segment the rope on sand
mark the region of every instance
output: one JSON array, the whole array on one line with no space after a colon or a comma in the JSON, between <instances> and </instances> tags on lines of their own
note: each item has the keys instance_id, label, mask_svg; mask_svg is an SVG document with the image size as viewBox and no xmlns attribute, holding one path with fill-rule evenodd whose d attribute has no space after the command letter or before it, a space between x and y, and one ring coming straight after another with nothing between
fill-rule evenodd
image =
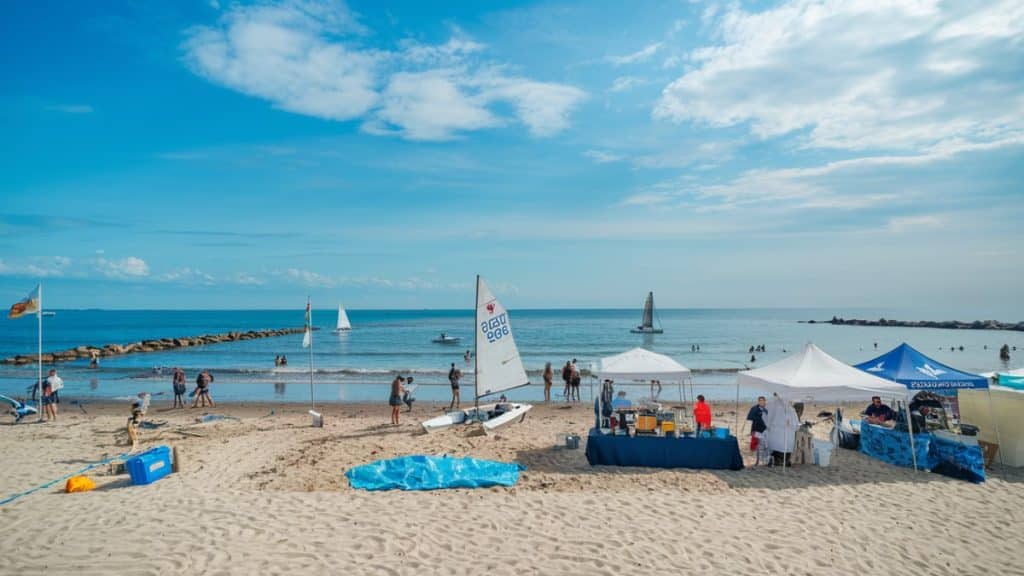
<instances>
[{"instance_id":1,"label":"rope on sand","mask_svg":"<svg viewBox=\"0 0 1024 576\"><path fill-rule=\"evenodd\" d=\"M81 474L97 467L126 459L133 454L128 453L108 458L89 465L75 472L19 493L10 496L0 501L0 507L20 498L41 490L51 487L70 478Z\"/></svg>"}]
</instances>

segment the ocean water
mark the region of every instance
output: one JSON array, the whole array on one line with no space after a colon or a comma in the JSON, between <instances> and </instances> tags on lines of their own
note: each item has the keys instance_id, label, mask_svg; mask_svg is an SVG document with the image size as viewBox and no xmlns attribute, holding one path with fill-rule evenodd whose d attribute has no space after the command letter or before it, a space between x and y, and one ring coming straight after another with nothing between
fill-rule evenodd
<instances>
[{"instance_id":1,"label":"ocean water","mask_svg":"<svg viewBox=\"0 0 1024 576\"><path fill-rule=\"evenodd\" d=\"M528 400L542 399L541 370L550 361L556 371L555 394L560 393L559 367L573 357L585 369L602 357L640 346L669 355L693 370L694 391L715 399L735 398L734 371L764 365L786 356L810 340L846 363L868 360L905 341L937 360L966 371L981 372L1024 365L1024 333L1017 332L845 326L799 323L808 319L825 320L833 317L920 319L909 313L887 310L732 309L658 310L664 335L639 335L628 332L639 320L639 310L510 310L514 334L533 386L509 392L510 398ZM315 393L318 401L345 402L385 401L393 374L411 375L420 386L415 394L419 400L448 400L447 371L453 361L465 374L462 400L472 396L472 366L465 363L462 356L473 344L473 312L469 310L348 310L354 330L341 334L332 333L336 310L314 310L313 358ZM214 399L309 402L308 350L301 347L302 334L288 336L220 344L170 351L103 358L99 369L90 369L85 360L55 365L67 385L62 397L89 399L125 398L143 391L157 394L156 403L171 393L169 367L184 367L191 385L199 369L210 369L216 380L212 389ZM65 310L44 319L44 352L84 345L122 344L146 339L301 326L304 311L125 311ZM36 352L36 318L0 321L0 357ZM34 366L0 366L0 393L20 397L35 380ZM439 345L430 341L442 331L462 338L461 345ZM1009 365L998 360L998 348L1004 344L1017 348ZM272 360L279 354L288 355L289 367L275 370ZM749 347L761 344L767 348L752 361ZM583 379L583 398L588 399L592 378ZM744 391L744 397L755 396L758 391ZM632 395L647 395L645 386ZM675 396L671 386L663 394Z\"/></svg>"}]
</instances>

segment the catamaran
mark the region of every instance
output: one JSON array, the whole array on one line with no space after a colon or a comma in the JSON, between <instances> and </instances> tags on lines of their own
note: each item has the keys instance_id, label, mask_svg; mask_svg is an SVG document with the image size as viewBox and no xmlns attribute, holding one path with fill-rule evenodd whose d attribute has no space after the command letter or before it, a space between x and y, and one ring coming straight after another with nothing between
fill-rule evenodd
<instances>
[{"instance_id":1,"label":"catamaran","mask_svg":"<svg viewBox=\"0 0 1024 576\"><path fill-rule=\"evenodd\" d=\"M654 307L653 292L649 292L645 300L644 305L641 324L630 330L630 332L641 334L662 334L663 330L660 325L659 319L659 327L654 328Z\"/></svg>"},{"instance_id":2,"label":"catamaran","mask_svg":"<svg viewBox=\"0 0 1024 576\"><path fill-rule=\"evenodd\" d=\"M339 304L338 311L337 324L335 332L339 333L349 331L352 327L344 307Z\"/></svg>"},{"instance_id":3,"label":"catamaran","mask_svg":"<svg viewBox=\"0 0 1024 576\"><path fill-rule=\"evenodd\" d=\"M528 385L529 382L514 340L507 311L492 293L483 279L477 276L477 289L475 340L476 351L474 401L474 407L448 413L421 423L425 431L430 432L465 423L480 422L485 432L492 431L500 427L523 419L532 406L527 404L504 402L483 405L479 404L480 398Z\"/></svg>"}]
</instances>

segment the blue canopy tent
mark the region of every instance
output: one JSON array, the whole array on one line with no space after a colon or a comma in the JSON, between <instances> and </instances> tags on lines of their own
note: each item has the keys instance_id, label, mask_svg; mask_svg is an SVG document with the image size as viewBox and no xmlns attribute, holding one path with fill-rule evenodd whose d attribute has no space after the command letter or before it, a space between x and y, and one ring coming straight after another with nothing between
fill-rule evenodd
<instances>
[{"instance_id":1,"label":"blue canopy tent","mask_svg":"<svg viewBox=\"0 0 1024 576\"><path fill-rule=\"evenodd\" d=\"M960 390L988 390L989 382L987 378L976 374L961 371L930 358L906 343L902 344L882 355L854 366L859 369L885 379L904 384L910 391L953 392ZM996 435L1000 434L996 428Z\"/></svg>"},{"instance_id":2,"label":"blue canopy tent","mask_svg":"<svg viewBox=\"0 0 1024 576\"><path fill-rule=\"evenodd\" d=\"M988 380L980 375L963 372L931 359L904 342L892 350L878 357L863 363L855 365L855 367L877 376L906 385L911 390L945 391L963 389L988 389Z\"/></svg>"}]
</instances>

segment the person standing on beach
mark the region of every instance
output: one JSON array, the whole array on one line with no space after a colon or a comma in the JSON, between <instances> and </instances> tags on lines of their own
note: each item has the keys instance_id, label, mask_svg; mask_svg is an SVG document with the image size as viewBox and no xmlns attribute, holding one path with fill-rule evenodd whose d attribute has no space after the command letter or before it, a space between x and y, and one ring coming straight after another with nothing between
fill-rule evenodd
<instances>
[{"instance_id":1,"label":"person standing on beach","mask_svg":"<svg viewBox=\"0 0 1024 576\"><path fill-rule=\"evenodd\" d=\"M175 366L173 373L172 382L173 392L175 396L172 408L185 408L184 403L184 395L187 389L186 382L186 376L183 370Z\"/></svg>"},{"instance_id":2,"label":"person standing on beach","mask_svg":"<svg viewBox=\"0 0 1024 576\"><path fill-rule=\"evenodd\" d=\"M571 361L567 361L562 370L562 378L564 382L564 387L563 396L567 402L571 400L570 389L573 369Z\"/></svg>"},{"instance_id":3,"label":"person standing on beach","mask_svg":"<svg viewBox=\"0 0 1024 576\"><path fill-rule=\"evenodd\" d=\"M469 366L471 362L472 355L470 350L468 348L464 354L464 360L466 365Z\"/></svg>"},{"instance_id":4,"label":"person standing on beach","mask_svg":"<svg viewBox=\"0 0 1024 576\"><path fill-rule=\"evenodd\" d=\"M767 428L765 418L768 412L766 406L766 398L763 396L759 396L756 405L750 408L746 420L751 422L751 429L750 450L756 453L760 439Z\"/></svg>"},{"instance_id":5,"label":"person standing on beach","mask_svg":"<svg viewBox=\"0 0 1024 576\"><path fill-rule=\"evenodd\" d=\"M196 396L193 402L192 408L201 407L205 407L208 401L210 407L214 407L215 405L210 395L209 388L214 379L208 370L203 370L197 377L196 381L197 387Z\"/></svg>"},{"instance_id":6,"label":"person standing on beach","mask_svg":"<svg viewBox=\"0 0 1024 576\"><path fill-rule=\"evenodd\" d=\"M451 367L448 376L451 388L452 399L449 406L449 410L460 408L460 387L459 382L462 376L461 372L455 365L455 363L451 363Z\"/></svg>"},{"instance_id":7,"label":"person standing on beach","mask_svg":"<svg viewBox=\"0 0 1024 576\"><path fill-rule=\"evenodd\" d=\"M573 359L572 365L571 386L571 393L572 399L576 402L580 402L580 394L581 374L579 369L576 364L576 359Z\"/></svg>"},{"instance_id":8,"label":"person standing on beach","mask_svg":"<svg viewBox=\"0 0 1024 576\"><path fill-rule=\"evenodd\" d=\"M550 403L550 393L553 382L553 370L550 362L547 362L543 371L544 391L544 400L545 404Z\"/></svg>"},{"instance_id":9,"label":"person standing on beach","mask_svg":"<svg viewBox=\"0 0 1024 576\"><path fill-rule=\"evenodd\" d=\"M662 386L659 380L651 380L650 385L650 392L652 400L657 401L662 391Z\"/></svg>"},{"instance_id":10,"label":"person standing on beach","mask_svg":"<svg viewBox=\"0 0 1024 576\"><path fill-rule=\"evenodd\" d=\"M396 376L391 385L389 400L389 405L391 408L391 424L397 426L399 423L400 407L402 403L402 397L404 390L403 383L405 379L401 376Z\"/></svg>"},{"instance_id":11,"label":"person standing on beach","mask_svg":"<svg viewBox=\"0 0 1024 576\"><path fill-rule=\"evenodd\" d=\"M57 374L56 369L51 369L43 382L42 397L45 418L48 420L56 421L57 417L57 405L59 402L59 390L63 388L63 381Z\"/></svg>"},{"instance_id":12,"label":"person standing on beach","mask_svg":"<svg viewBox=\"0 0 1024 576\"><path fill-rule=\"evenodd\" d=\"M712 419L712 414L710 406L706 403L703 395L698 395L693 411L698 431L707 430L711 429Z\"/></svg>"}]
</instances>

